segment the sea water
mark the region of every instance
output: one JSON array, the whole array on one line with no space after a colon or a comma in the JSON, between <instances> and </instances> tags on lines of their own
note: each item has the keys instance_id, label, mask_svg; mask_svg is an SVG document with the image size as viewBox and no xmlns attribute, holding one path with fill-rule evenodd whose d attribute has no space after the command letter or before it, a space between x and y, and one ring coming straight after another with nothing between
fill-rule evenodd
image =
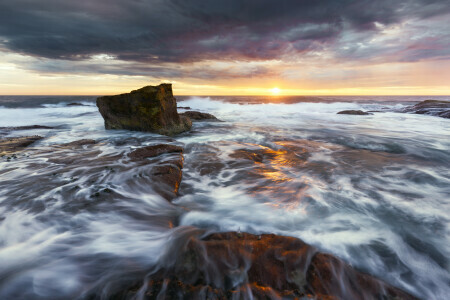
<instances>
[{"instance_id":1,"label":"sea water","mask_svg":"<svg viewBox=\"0 0 450 300\"><path fill-rule=\"evenodd\" d=\"M401 108L429 97L179 97L177 105L216 115L223 122L194 122L191 132L169 137L148 133L104 129L103 120L95 105L95 97L1 96L0 101L0 126L48 125L55 128L19 131L0 130L0 137L39 135L44 137L14 159L0 158L0 299L58 299L83 298L94 293L107 299L113 285L128 279L143 278L150 268L164 264L173 246L172 241L200 228L210 231L239 231L257 234L272 233L299 238L325 252L335 255L358 269L371 274L424 299L446 299L450 292L450 120L432 116L398 113ZM135 177L146 169L130 168L119 157L136 148L159 143L168 143L183 146L185 160L179 197L170 203L151 190L151 184ZM96 140L98 144L76 150L64 148L56 145L87 138ZM259 161L238 159L236 152L265 152L269 156ZM366 116L340 115L335 113L350 109L376 112ZM66 106L72 102L79 102L83 106Z\"/></svg>"}]
</instances>

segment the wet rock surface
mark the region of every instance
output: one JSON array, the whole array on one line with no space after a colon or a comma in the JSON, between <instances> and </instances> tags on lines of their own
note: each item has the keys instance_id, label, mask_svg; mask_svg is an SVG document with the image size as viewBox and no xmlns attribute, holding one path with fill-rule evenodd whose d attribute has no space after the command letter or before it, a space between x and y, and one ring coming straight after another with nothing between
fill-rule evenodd
<instances>
[{"instance_id":1,"label":"wet rock surface","mask_svg":"<svg viewBox=\"0 0 450 300\"><path fill-rule=\"evenodd\" d=\"M180 115L185 116L195 121L220 121L213 115L208 113L204 113L196 111L187 111L185 112L180 114Z\"/></svg>"},{"instance_id":2,"label":"wet rock surface","mask_svg":"<svg viewBox=\"0 0 450 300\"><path fill-rule=\"evenodd\" d=\"M303 297L307 299L414 299L416 298L367 274L358 271L334 256L318 252L315 248L296 238L280 236L272 234L254 235L246 233L230 232L211 234L205 237L193 236L185 242L184 247L176 243L179 248L174 251L162 269L152 271L144 285L138 283L133 287L117 293L112 299L130 299L138 293L145 299L252 299L298 299Z\"/></svg>"},{"instance_id":3,"label":"wet rock surface","mask_svg":"<svg viewBox=\"0 0 450 300\"><path fill-rule=\"evenodd\" d=\"M28 146L39 140L43 139L43 137L39 136L25 136L23 137L12 137L4 138L0 139L0 155L6 155L20 151L24 149Z\"/></svg>"},{"instance_id":4,"label":"wet rock surface","mask_svg":"<svg viewBox=\"0 0 450 300\"><path fill-rule=\"evenodd\" d=\"M360 110L343 110L345 111L341 111L336 114L356 115L369 115L372 113L362 111Z\"/></svg>"},{"instance_id":5,"label":"wet rock surface","mask_svg":"<svg viewBox=\"0 0 450 300\"><path fill-rule=\"evenodd\" d=\"M152 186L154 190L166 199L170 201L177 196L178 190L182 179L183 157L183 148L178 146L166 144L158 144L137 149L131 152L127 155L132 161L140 163L140 165L147 164L151 164L151 174Z\"/></svg>"},{"instance_id":6,"label":"wet rock surface","mask_svg":"<svg viewBox=\"0 0 450 300\"><path fill-rule=\"evenodd\" d=\"M430 100L426 100L414 105L406 108L401 111L402 112L419 114L423 114L441 117L444 118L450 118L450 101Z\"/></svg>"},{"instance_id":7,"label":"wet rock surface","mask_svg":"<svg viewBox=\"0 0 450 300\"><path fill-rule=\"evenodd\" d=\"M137 149L128 154L129 157L136 160L141 159L153 157L166 153L181 153L183 152L183 148L178 146L166 144L158 144Z\"/></svg>"},{"instance_id":8,"label":"wet rock surface","mask_svg":"<svg viewBox=\"0 0 450 300\"><path fill-rule=\"evenodd\" d=\"M162 84L158 86L147 86L129 93L112 96L105 96L97 98L97 106L105 122L105 129L122 129L152 132L165 135L172 135L187 131L191 128L192 124L189 118L181 116L177 113L177 108L176 99L173 97L171 84Z\"/></svg>"},{"instance_id":9,"label":"wet rock surface","mask_svg":"<svg viewBox=\"0 0 450 300\"><path fill-rule=\"evenodd\" d=\"M63 144L62 144L59 146L66 147L78 147L86 145L91 145L96 144L96 141L91 139L80 139L82 140L78 140L71 142Z\"/></svg>"}]
</instances>

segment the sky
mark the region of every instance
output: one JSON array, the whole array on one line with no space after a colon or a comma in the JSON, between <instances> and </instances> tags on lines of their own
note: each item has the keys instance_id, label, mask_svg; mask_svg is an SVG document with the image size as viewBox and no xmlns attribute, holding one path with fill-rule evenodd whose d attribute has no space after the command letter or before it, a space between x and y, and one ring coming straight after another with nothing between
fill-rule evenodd
<instances>
[{"instance_id":1,"label":"sky","mask_svg":"<svg viewBox=\"0 0 450 300\"><path fill-rule=\"evenodd\" d=\"M450 95L450 0L231 0L0 0L0 95L103 95L121 93L147 85L171 82L177 95Z\"/></svg>"}]
</instances>

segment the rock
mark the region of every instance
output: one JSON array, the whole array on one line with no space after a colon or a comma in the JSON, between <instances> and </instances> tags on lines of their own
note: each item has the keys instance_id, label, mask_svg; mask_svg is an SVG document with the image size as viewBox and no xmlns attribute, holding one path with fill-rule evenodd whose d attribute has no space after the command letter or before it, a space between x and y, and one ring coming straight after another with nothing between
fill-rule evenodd
<instances>
[{"instance_id":1,"label":"rock","mask_svg":"<svg viewBox=\"0 0 450 300\"><path fill-rule=\"evenodd\" d=\"M220 121L213 115L208 113L204 113L196 111L189 111L182 113L179 115L185 116L191 119L192 120L201 121L205 120L209 120Z\"/></svg>"},{"instance_id":2,"label":"rock","mask_svg":"<svg viewBox=\"0 0 450 300\"><path fill-rule=\"evenodd\" d=\"M262 150L239 149L238 149L229 155L230 157L238 159L243 159L250 160L255 162L260 163L263 161L264 157L266 151Z\"/></svg>"},{"instance_id":3,"label":"rock","mask_svg":"<svg viewBox=\"0 0 450 300\"><path fill-rule=\"evenodd\" d=\"M359 110L343 110L345 111L341 111L336 114L358 115L370 115L370 113Z\"/></svg>"},{"instance_id":4,"label":"rock","mask_svg":"<svg viewBox=\"0 0 450 300\"><path fill-rule=\"evenodd\" d=\"M129 157L136 160L139 159L143 159L157 156L166 153L176 153L174 152L182 153L184 149L178 146L166 144L158 144L137 149L128 154Z\"/></svg>"},{"instance_id":5,"label":"rock","mask_svg":"<svg viewBox=\"0 0 450 300\"><path fill-rule=\"evenodd\" d=\"M6 155L17 152L22 150L28 146L41 139L43 139L43 137L39 136L26 136L22 137L13 137L0 139L0 155Z\"/></svg>"},{"instance_id":6,"label":"rock","mask_svg":"<svg viewBox=\"0 0 450 300\"><path fill-rule=\"evenodd\" d=\"M450 118L450 110L446 110L448 111L444 111L438 114L439 117L446 118Z\"/></svg>"},{"instance_id":7,"label":"rock","mask_svg":"<svg viewBox=\"0 0 450 300\"><path fill-rule=\"evenodd\" d=\"M315 248L296 238L279 236L272 234L255 235L237 232L215 233L202 238L194 235L174 244L176 249L169 249L170 255L161 263L162 269L153 270L143 287L141 282L112 296L112 299L129 299L136 295L137 290L141 287L140 294L146 299L243 299L249 298L264 299L298 299L303 297L309 299L416 299L416 298L370 275L358 271L334 256L318 252Z\"/></svg>"},{"instance_id":8,"label":"rock","mask_svg":"<svg viewBox=\"0 0 450 300\"><path fill-rule=\"evenodd\" d=\"M53 129L54 127L45 126L39 125L29 125L31 126L27 126L9 127L0 127L0 130L15 131L20 130L24 130L41 129Z\"/></svg>"},{"instance_id":9,"label":"rock","mask_svg":"<svg viewBox=\"0 0 450 300\"><path fill-rule=\"evenodd\" d=\"M191 128L192 123L188 117L180 116L177 112L176 99L173 97L171 84L161 84L158 86L147 86L129 93L119 95L99 97L97 100L97 105L101 114L104 119L106 129L125 129L129 130L153 132L165 135L172 135L187 131Z\"/></svg>"},{"instance_id":10,"label":"rock","mask_svg":"<svg viewBox=\"0 0 450 300\"><path fill-rule=\"evenodd\" d=\"M179 188L182 178L182 169L183 159L181 155L179 155L179 159L172 163L163 164L158 166L155 166L152 170L152 175L154 182L160 184L153 186L154 190L164 197L166 200L170 201L177 196Z\"/></svg>"},{"instance_id":11,"label":"rock","mask_svg":"<svg viewBox=\"0 0 450 300\"><path fill-rule=\"evenodd\" d=\"M185 107L179 106L176 108L183 109L192 109L189 107Z\"/></svg>"},{"instance_id":12,"label":"rock","mask_svg":"<svg viewBox=\"0 0 450 300\"><path fill-rule=\"evenodd\" d=\"M72 103L68 103L67 106L87 106L81 103L75 102L74 102Z\"/></svg>"},{"instance_id":13,"label":"rock","mask_svg":"<svg viewBox=\"0 0 450 300\"><path fill-rule=\"evenodd\" d=\"M59 145L61 146L66 147L79 147L85 145L91 145L96 144L96 141L91 139L80 139L82 140L78 140L71 142L63 144Z\"/></svg>"},{"instance_id":14,"label":"rock","mask_svg":"<svg viewBox=\"0 0 450 300\"><path fill-rule=\"evenodd\" d=\"M404 108L401 112L431 115L440 117L445 118L450 118L450 101L430 100L425 100L415 105Z\"/></svg>"},{"instance_id":15,"label":"rock","mask_svg":"<svg viewBox=\"0 0 450 300\"><path fill-rule=\"evenodd\" d=\"M177 196L180 183L182 179L183 157L182 152L183 152L183 148L174 145L162 144L150 146L137 149L128 154L128 156L132 161L139 162L142 164L147 164L151 166L151 172L152 186L155 191L166 199L170 201ZM164 154L164 158L160 156Z\"/></svg>"}]
</instances>

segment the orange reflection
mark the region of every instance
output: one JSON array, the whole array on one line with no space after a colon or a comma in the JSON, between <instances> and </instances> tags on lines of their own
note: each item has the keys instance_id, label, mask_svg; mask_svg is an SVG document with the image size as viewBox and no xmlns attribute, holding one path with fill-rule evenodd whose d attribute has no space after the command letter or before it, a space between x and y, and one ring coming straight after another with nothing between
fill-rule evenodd
<instances>
[{"instance_id":1,"label":"orange reflection","mask_svg":"<svg viewBox=\"0 0 450 300\"><path fill-rule=\"evenodd\" d=\"M313 183L313 179L305 174L305 168L308 164L308 160L311 150L318 148L320 143L309 143L302 140L299 144L297 141L279 141L275 143L279 148L272 148L261 145L249 144L245 144L249 148L236 150L229 156L237 159L246 160L253 162L253 166L248 169L248 183L252 185L256 182L258 184L248 191L255 196L259 195L263 195L271 200L267 205L286 210L292 210L297 209L304 198L310 196L307 192L309 188Z\"/></svg>"}]
</instances>

